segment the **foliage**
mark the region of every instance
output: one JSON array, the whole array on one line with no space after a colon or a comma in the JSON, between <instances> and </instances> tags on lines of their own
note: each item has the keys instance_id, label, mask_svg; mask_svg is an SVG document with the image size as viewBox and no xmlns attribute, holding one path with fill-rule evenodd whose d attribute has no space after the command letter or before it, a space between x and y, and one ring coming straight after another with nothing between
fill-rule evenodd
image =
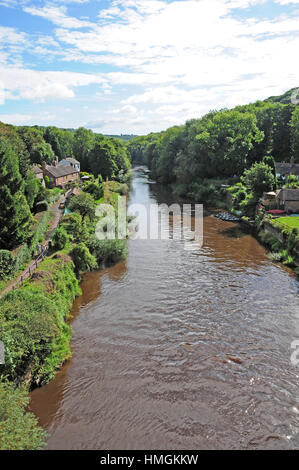
<instances>
[{"instance_id":1,"label":"foliage","mask_svg":"<svg viewBox=\"0 0 299 470\"><path fill-rule=\"evenodd\" d=\"M63 226L59 226L55 231L52 237L52 241L53 247L55 250L61 250L65 247L69 240L68 234L67 233Z\"/></svg>"},{"instance_id":2,"label":"foliage","mask_svg":"<svg viewBox=\"0 0 299 470\"><path fill-rule=\"evenodd\" d=\"M44 384L52 378L56 370L70 355L69 341L70 337L70 329L66 322L68 312L75 295L79 292L78 283L74 274L70 260L54 259L46 259L35 272L33 279L21 288L15 291L11 291L0 300L0 338L5 344L6 361L1 372L10 379L18 381L26 376L30 384Z\"/></svg>"},{"instance_id":3,"label":"foliage","mask_svg":"<svg viewBox=\"0 0 299 470\"><path fill-rule=\"evenodd\" d=\"M299 162L299 107L297 106L294 112L293 112L290 124L291 132L291 151L292 155L295 159L296 162Z\"/></svg>"},{"instance_id":4,"label":"foliage","mask_svg":"<svg viewBox=\"0 0 299 470\"><path fill-rule=\"evenodd\" d=\"M87 193L82 193L82 194L72 197L69 203L68 204L68 209L72 212L77 212L81 215L82 219L83 222L86 217L87 217L92 220L95 216L95 213L96 205L95 201L91 195Z\"/></svg>"},{"instance_id":5,"label":"foliage","mask_svg":"<svg viewBox=\"0 0 299 470\"><path fill-rule=\"evenodd\" d=\"M261 197L264 192L271 191L274 189L275 183L275 178L272 172L270 167L265 163L261 162L262 163L255 163L250 169L246 170L240 180L251 194L255 201L256 201Z\"/></svg>"},{"instance_id":6,"label":"foliage","mask_svg":"<svg viewBox=\"0 0 299 470\"><path fill-rule=\"evenodd\" d=\"M75 265L77 272L81 272L90 271L97 268L97 261L95 257L91 254L87 246L82 242L74 246L70 254L71 255Z\"/></svg>"},{"instance_id":7,"label":"foliage","mask_svg":"<svg viewBox=\"0 0 299 470\"><path fill-rule=\"evenodd\" d=\"M72 214L68 214L63 217L60 223L60 226L63 227L71 238L76 238L80 232L81 231L82 223L82 219L79 213L74 213Z\"/></svg>"},{"instance_id":8,"label":"foliage","mask_svg":"<svg viewBox=\"0 0 299 470\"><path fill-rule=\"evenodd\" d=\"M299 187L299 181L296 175L289 175L287 178L286 183L284 187L290 189L298 189Z\"/></svg>"},{"instance_id":9,"label":"foliage","mask_svg":"<svg viewBox=\"0 0 299 470\"><path fill-rule=\"evenodd\" d=\"M6 381L0 381L0 450L38 450L44 448L46 434L41 427L39 427L37 418L31 413L26 410L30 400L24 387L17 387L13 384Z\"/></svg>"},{"instance_id":10,"label":"foliage","mask_svg":"<svg viewBox=\"0 0 299 470\"><path fill-rule=\"evenodd\" d=\"M104 263L104 264L111 263L115 263L126 258L127 252L127 244L125 240L117 240L119 239L111 240L99 240L93 237L88 244L90 251L96 258L99 264Z\"/></svg>"},{"instance_id":11,"label":"foliage","mask_svg":"<svg viewBox=\"0 0 299 470\"><path fill-rule=\"evenodd\" d=\"M92 195L95 200L97 200L103 197L104 191L104 189L103 184L99 184L95 182L88 182L84 184L83 189L86 192Z\"/></svg>"},{"instance_id":12,"label":"foliage","mask_svg":"<svg viewBox=\"0 0 299 470\"><path fill-rule=\"evenodd\" d=\"M269 100L264 102L260 101L246 106L238 106L232 110L223 110L216 112L211 112L199 119L190 120L183 126L175 126L166 131L135 138L129 141L128 146L133 164L143 164L148 166L154 178L163 183L175 185L176 192L182 196L186 195L190 190L190 184L202 184L203 180L235 175L239 176L254 164L262 161L271 167L274 179L275 166L274 162L284 161L290 157L292 143L292 153L299 162L299 154L297 148L299 140L298 136L299 108L292 105L289 99L284 103ZM194 189L190 191L198 198L200 193ZM277 187L274 181L273 188Z\"/></svg>"},{"instance_id":13,"label":"foliage","mask_svg":"<svg viewBox=\"0 0 299 470\"><path fill-rule=\"evenodd\" d=\"M16 155L10 147L2 141L0 141L0 158L1 162L0 169L0 247L13 248L27 239L33 220L29 207L24 194L24 187L21 175L18 168L18 160Z\"/></svg>"},{"instance_id":14,"label":"foliage","mask_svg":"<svg viewBox=\"0 0 299 470\"><path fill-rule=\"evenodd\" d=\"M14 256L10 251L6 250L0 250L0 280L5 280L10 279L15 272L16 270L16 260Z\"/></svg>"}]
</instances>

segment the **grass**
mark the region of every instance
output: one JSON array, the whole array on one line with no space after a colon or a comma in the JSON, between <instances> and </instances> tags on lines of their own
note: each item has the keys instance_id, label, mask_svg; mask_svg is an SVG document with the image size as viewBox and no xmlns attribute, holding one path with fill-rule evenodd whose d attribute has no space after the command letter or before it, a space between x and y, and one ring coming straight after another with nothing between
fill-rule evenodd
<instances>
[{"instance_id":1,"label":"grass","mask_svg":"<svg viewBox=\"0 0 299 470\"><path fill-rule=\"evenodd\" d=\"M274 221L283 227L291 229L295 228L299 229L299 217L281 217L277 219Z\"/></svg>"}]
</instances>

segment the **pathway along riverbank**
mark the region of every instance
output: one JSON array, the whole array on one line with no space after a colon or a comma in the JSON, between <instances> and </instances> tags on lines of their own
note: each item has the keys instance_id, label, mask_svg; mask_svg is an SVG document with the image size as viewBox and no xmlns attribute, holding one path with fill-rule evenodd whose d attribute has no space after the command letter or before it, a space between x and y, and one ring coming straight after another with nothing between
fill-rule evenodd
<instances>
[{"instance_id":1,"label":"pathway along riverbank","mask_svg":"<svg viewBox=\"0 0 299 470\"><path fill-rule=\"evenodd\" d=\"M299 291L298 281L287 268L270 262L263 247L251 236L242 232L237 225L208 216L204 220L204 247L195 251L186 251L181 241L130 241L128 260L102 272L86 274L82 285L83 295L75 300L73 307L73 357L61 370L50 384L32 393L31 407L49 433L47 449L258 449L272 448L279 449L299 448L299 368L291 364L291 343L299 337L298 299ZM148 181L147 175L140 170L134 179L131 203L171 202L171 195Z\"/></svg>"}]
</instances>

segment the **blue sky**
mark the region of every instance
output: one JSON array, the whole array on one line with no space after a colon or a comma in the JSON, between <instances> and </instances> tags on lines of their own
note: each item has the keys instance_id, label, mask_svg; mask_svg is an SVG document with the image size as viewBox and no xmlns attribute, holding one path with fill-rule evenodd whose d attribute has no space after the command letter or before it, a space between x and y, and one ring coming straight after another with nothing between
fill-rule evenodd
<instances>
[{"instance_id":1,"label":"blue sky","mask_svg":"<svg viewBox=\"0 0 299 470\"><path fill-rule=\"evenodd\" d=\"M298 53L299 49L299 0L117 0L113 1L101 0L0 0L0 121L19 125L55 125L66 128L84 126L103 133L127 133L142 134L165 129L172 125L184 123L187 119L199 117L210 110L242 104L283 92L299 85Z\"/></svg>"}]
</instances>

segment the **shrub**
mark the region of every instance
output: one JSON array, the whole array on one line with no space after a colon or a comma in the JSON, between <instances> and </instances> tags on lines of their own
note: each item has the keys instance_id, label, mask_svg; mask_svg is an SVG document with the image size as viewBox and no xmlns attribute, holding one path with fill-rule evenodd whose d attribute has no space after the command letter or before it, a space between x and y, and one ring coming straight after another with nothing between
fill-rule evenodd
<instances>
[{"instance_id":1,"label":"shrub","mask_svg":"<svg viewBox=\"0 0 299 470\"><path fill-rule=\"evenodd\" d=\"M10 251L6 250L0 250L0 280L7 280L11 278L12 277L16 270L16 260L14 256Z\"/></svg>"},{"instance_id":2,"label":"shrub","mask_svg":"<svg viewBox=\"0 0 299 470\"><path fill-rule=\"evenodd\" d=\"M97 261L95 257L91 254L88 248L85 244L81 242L80 244L75 245L70 254L71 254L73 260L77 271L78 272L90 271L97 268Z\"/></svg>"},{"instance_id":3,"label":"shrub","mask_svg":"<svg viewBox=\"0 0 299 470\"><path fill-rule=\"evenodd\" d=\"M294 264L294 260L292 256L290 255L289 255L283 260L283 264L290 267L293 267L295 263Z\"/></svg>"},{"instance_id":4,"label":"shrub","mask_svg":"<svg viewBox=\"0 0 299 470\"><path fill-rule=\"evenodd\" d=\"M48 176L46 175L44 179L45 180L46 188L50 188L50 180Z\"/></svg>"},{"instance_id":5,"label":"shrub","mask_svg":"<svg viewBox=\"0 0 299 470\"><path fill-rule=\"evenodd\" d=\"M117 262L126 258L127 252L127 244L125 240L99 240L95 238L89 242L89 246L90 250L95 256L99 263L113 263Z\"/></svg>"},{"instance_id":6,"label":"shrub","mask_svg":"<svg viewBox=\"0 0 299 470\"><path fill-rule=\"evenodd\" d=\"M282 254L278 252L272 252L268 254L269 259L274 262L278 262L282 261Z\"/></svg>"},{"instance_id":7,"label":"shrub","mask_svg":"<svg viewBox=\"0 0 299 470\"><path fill-rule=\"evenodd\" d=\"M34 415L26 410L29 403L29 398L24 387L16 388L14 384L3 381L0 384L0 450L38 450L44 448L46 434L42 428L38 426L38 420Z\"/></svg>"},{"instance_id":8,"label":"shrub","mask_svg":"<svg viewBox=\"0 0 299 470\"><path fill-rule=\"evenodd\" d=\"M74 214L69 214L64 216L61 221L60 226L65 228L66 232L74 237L76 237L77 233L81 230L80 229L82 223L82 219L79 213L72 213Z\"/></svg>"},{"instance_id":9,"label":"shrub","mask_svg":"<svg viewBox=\"0 0 299 470\"><path fill-rule=\"evenodd\" d=\"M64 228L65 227L59 226L55 231L52 238L53 248L56 250L62 250L66 245L69 240L68 234Z\"/></svg>"},{"instance_id":10,"label":"shrub","mask_svg":"<svg viewBox=\"0 0 299 470\"><path fill-rule=\"evenodd\" d=\"M88 182L83 186L83 190L93 196L95 200L97 200L103 197L104 193L104 189L103 184L98 184L95 182Z\"/></svg>"}]
</instances>

